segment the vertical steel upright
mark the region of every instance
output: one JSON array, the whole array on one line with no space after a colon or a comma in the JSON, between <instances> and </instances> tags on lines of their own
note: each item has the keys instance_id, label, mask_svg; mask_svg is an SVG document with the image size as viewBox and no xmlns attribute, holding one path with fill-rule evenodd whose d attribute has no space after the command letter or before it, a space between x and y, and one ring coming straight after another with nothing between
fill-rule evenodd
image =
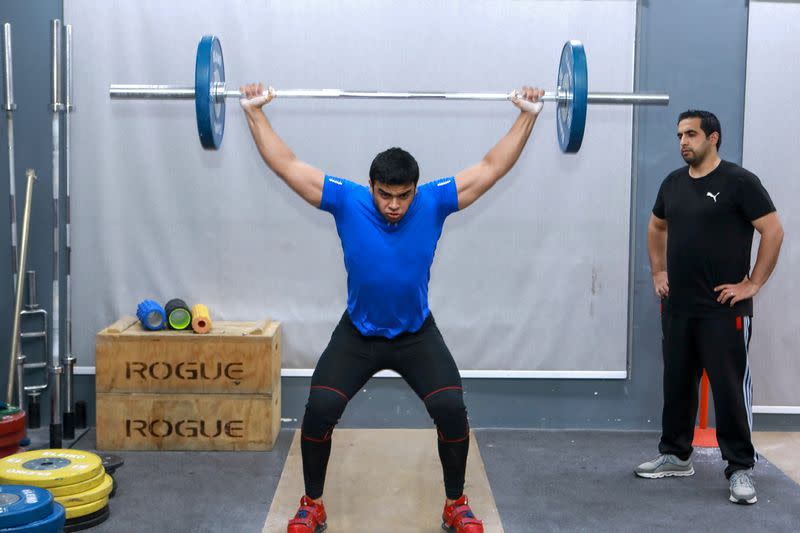
<instances>
[{"instance_id":1,"label":"vertical steel upright","mask_svg":"<svg viewBox=\"0 0 800 533\"><path fill-rule=\"evenodd\" d=\"M60 114L64 107L61 101L61 65L62 61L61 44L61 35L62 27L60 19L53 19L52 24L52 55L51 59L52 67L51 71L52 91L51 99L52 127L53 209L53 269L52 276L53 280L52 295L53 299L52 312L52 355L50 371L52 375L51 404L50 448L61 448L63 440L63 427L61 421L61 381L62 367L60 363L60 317L59 313L60 243Z\"/></svg>"},{"instance_id":2,"label":"vertical steel upright","mask_svg":"<svg viewBox=\"0 0 800 533\"><path fill-rule=\"evenodd\" d=\"M72 79L73 75L72 64L73 55L72 38L72 26L68 24L64 26L65 32L65 168L66 189L65 210L66 241L65 260L66 297L65 308L65 355L64 359L65 401L63 416L63 436L67 439L74 439L75 433L75 420L73 408L73 378L76 359L73 355L72 350L71 267L71 232L70 228L71 212L70 186L71 170L71 140L70 117L73 107L72 101L73 93Z\"/></svg>"},{"instance_id":3,"label":"vertical steel upright","mask_svg":"<svg viewBox=\"0 0 800 533\"><path fill-rule=\"evenodd\" d=\"M16 290L18 273L17 228L15 189L14 127L13 114L17 107L14 100L13 71L11 29L10 23L4 23L3 28L4 58L3 64L4 68L4 103L3 107L6 112L8 140L9 186L9 212L10 216L12 276L13 289Z\"/></svg>"}]
</instances>

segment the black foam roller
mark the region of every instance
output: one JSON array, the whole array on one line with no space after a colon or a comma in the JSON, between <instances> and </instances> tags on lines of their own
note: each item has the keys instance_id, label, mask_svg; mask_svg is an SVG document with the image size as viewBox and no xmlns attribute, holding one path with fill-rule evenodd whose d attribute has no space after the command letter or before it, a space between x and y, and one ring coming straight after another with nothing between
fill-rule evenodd
<instances>
[{"instance_id":1,"label":"black foam roller","mask_svg":"<svg viewBox=\"0 0 800 533\"><path fill-rule=\"evenodd\" d=\"M177 329L181 330L185 329L191 325L191 311L183 299L175 298L167 302L165 306L165 310L167 318L167 325L169 329ZM176 316L180 316L182 318L176 321ZM181 324L176 325L177 321Z\"/></svg>"}]
</instances>

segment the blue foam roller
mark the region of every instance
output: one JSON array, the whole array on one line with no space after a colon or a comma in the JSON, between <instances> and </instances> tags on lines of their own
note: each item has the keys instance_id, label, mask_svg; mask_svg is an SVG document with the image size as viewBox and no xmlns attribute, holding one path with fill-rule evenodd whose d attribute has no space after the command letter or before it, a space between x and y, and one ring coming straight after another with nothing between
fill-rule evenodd
<instances>
[{"instance_id":1,"label":"blue foam roller","mask_svg":"<svg viewBox=\"0 0 800 533\"><path fill-rule=\"evenodd\" d=\"M159 304L153 300L146 299L139 303L137 307L137 317L142 324L144 328L153 331L159 330L164 328L166 321L166 314L164 308Z\"/></svg>"}]
</instances>

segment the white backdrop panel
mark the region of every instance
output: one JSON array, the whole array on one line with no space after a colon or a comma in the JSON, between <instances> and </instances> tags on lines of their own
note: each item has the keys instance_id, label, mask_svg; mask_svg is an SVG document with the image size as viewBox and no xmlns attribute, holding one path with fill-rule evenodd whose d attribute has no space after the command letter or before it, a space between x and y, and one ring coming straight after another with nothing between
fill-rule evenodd
<instances>
[{"instance_id":1,"label":"white backdrop panel","mask_svg":"<svg viewBox=\"0 0 800 533\"><path fill-rule=\"evenodd\" d=\"M797 237L800 226L800 214L795 208L800 202L800 184L797 179L796 161L800 123L800 108L797 104L797 96L800 89L800 62L796 56L800 46L800 2L750 2L748 29L748 47L743 152L743 165L758 175L772 196L785 230L785 237L778 266L769 282L756 297L750 360L753 374L754 402L757 406L785 407L777 409L760 409L769 412L800 412L800 389L797 385L800 368L798 333L800 329L800 316L796 310L799 285L797 275L800 270L800 242ZM754 262L757 245L757 238L753 255Z\"/></svg>"},{"instance_id":2,"label":"white backdrop panel","mask_svg":"<svg viewBox=\"0 0 800 533\"><path fill-rule=\"evenodd\" d=\"M207 304L216 320L255 320L269 315L284 325L284 369L312 368L346 304L345 274L338 239L331 215L309 207L268 171L256 151L238 106L230 100L222 151L204 153L197 139L193 104L188 101L110 101L109 83L193 84L196 45L202 34L217 34L223 45L227 79L237 84L260 79L279 88L320 88L505 92L527 83L553 90L562 44L572 38L583 40L587 50L591 90L632 91L636 8L634 1L431 2L415 1L266 2L73 0L65 3L65 21L74 25L76 111L73 116L73 211L74 343L80 366L93 364L94 334L121 314L134 314L137 301L147 297L163 302L173 297ZM554 106L547 106L522 157L510 174L473 207L448 219L432 271L430 297L432 310L462 370L625 372L626 364L632 120L631 106L592 106L589 111L583 148L578 156L560 154L555 133ZM273 103L266 109L274 127L300 157L334 175L365 183L373 155L390 146L403 146L419 160L423 182L452 174L480 159L511 125L517 113L510 103L286 100Z\"/></svg>"}]
</instances>

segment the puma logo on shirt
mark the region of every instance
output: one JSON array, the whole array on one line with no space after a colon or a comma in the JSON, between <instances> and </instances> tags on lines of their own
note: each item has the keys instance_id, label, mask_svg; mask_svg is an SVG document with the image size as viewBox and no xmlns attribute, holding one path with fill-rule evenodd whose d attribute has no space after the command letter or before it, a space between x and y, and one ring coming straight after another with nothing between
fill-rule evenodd
<instances>
[{"instance_id":1,"label":"puma logo on shirt","mask_svg":"<svg viewBox=\"0 0 800 533\"><path fill-rule=\"evenodd\" d=\"M707 196L712 198L716 204L717 201L717 196L721 193L712 194L711 192L707 192Z\"/></svg>"}]
</instances>

